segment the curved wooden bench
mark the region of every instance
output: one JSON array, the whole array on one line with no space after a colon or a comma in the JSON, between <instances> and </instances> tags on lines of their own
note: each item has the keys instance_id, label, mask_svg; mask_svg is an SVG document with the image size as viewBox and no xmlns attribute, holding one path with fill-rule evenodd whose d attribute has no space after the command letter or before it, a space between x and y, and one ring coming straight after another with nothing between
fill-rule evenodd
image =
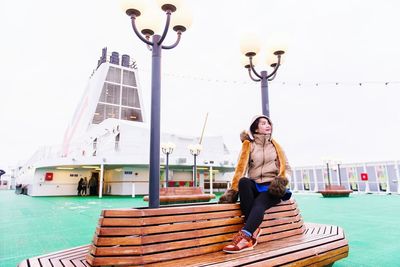
<instances>
[{"instance_id":1,"label":"curved wooden bench","mask_svg":"<svg viewBox=\"0 0 400 267\"><path fill-rule=\"evenodd\" d=\"M237 254L227 254L221 251L223 247L229 243L234 235L244 226L239 204L208 204L152 209L108 210L103 211L90 251L86 258L91 265L114 265L187 266L233 266L245 264L268 263L280 265L292 262L301 262L300 266L322 262L324 266L348 255L348 245L342 230L338 227L322 226L306 235L306 229L296 204L292 199L266 211L262 225L262 234L259 239L259 244L253 251Z\"/></svg>"},{"instance_id":2,"label":"curved wooden bench","mask_svg":"<svg viewBox=\"0 0 400 267\"><path fill-rule=\"evenodd\" d=\"M200 187L168 187L166 188L160 188L160 203L163 204L188 203L186 202L207 202L215 198L215 194L204 194ZM149 201L149 197L144 195L143 201Z\"/></svg>"},{"instance_id":3,"label":"curved wooden bench","mask_svg":"<svg viewBox=\"0 0 400 267\"><path fill-rule=\"evenodd\" d=\"M348 256L348 251L347 242L344 238L343 230L336 226L322 225L305 223L305 231L302 235L298 235L280 240L275 240L259 244L254 250L245 252L240 254L225 254L221 252L216 252L207 254L202 257L200 262L198 258L183 258L167 262L163 262L149 265L162 266L223 266L238 266L242 260L250 266L258 265L265 266L329 266L334 262ZM91 246L87 245L79 247L25 260L19 265L20 267L35 266L53 266L76 267L86 267L91 266L85 258ZM235 258L235 264L230 262ZM209 264L215 260L216 264ZM251 256L252 260L248 260Z\"/></svg>"},{"instance_id":4,"label":"curved wooden bench","mask_svg":"<svg viewBox=\"0 0 400 267\"><path fill-rule=\"evenodd\" d=\"M75 248L76 253L70 250L65 251L66 255L60 252L26 260L19 266L36 266L31 263L39 262L41 266L144 266L243 266L326 266L348 255L348 243L341 228L335 226L311 224L304 224L296 204L292 199L266 211L263 222L261 226L263 230L257 246L252 250L236 254L226 254L221 250L243 226L243 221L239 204L202 204L186 206L165 207L157 209L132 209L104 210L95 233L92 245Z\"/></svg>"},{"instance_id":5,"label":"curved wooden bench","mask_svg":"<svg viewBox=\"0 0 400 267\"><path fill-rule=\"evenodd\" d=\"M348 190L344 187L339 185L329 185L331 186L326 186L324 190L317 191L323 195L323 197L348 197L350 193L354 192L352 190Z\"/></svg>"}]
</instances>

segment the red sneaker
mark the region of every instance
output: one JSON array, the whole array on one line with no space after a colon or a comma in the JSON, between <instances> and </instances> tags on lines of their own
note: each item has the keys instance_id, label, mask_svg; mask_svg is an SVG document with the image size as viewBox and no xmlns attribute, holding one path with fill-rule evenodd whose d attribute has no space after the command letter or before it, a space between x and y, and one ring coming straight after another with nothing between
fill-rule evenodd
<instances>
[{"instance_id":1,"label":"red sneaker","mask_svg":"<svg viewBox=\"0 0 400 267\"><path fill-rule=\"evenodd\" d=\"M256 241L253 237L249 237L244 233L240 230L239 233L235 235L231 243L223 248L223 251L227 253L238 253L249 250L253 249L254 245Z\"/></svg>"}]
</instances>

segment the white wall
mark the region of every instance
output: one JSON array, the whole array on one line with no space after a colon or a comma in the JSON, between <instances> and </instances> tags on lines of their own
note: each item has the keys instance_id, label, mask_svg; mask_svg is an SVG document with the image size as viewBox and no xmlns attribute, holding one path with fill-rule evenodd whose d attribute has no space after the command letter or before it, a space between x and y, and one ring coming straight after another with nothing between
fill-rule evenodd
<instances>
[{"instance_id":1,"label":"white wall","mask_svg":"<svg viewBox=\"0 0 400 267\"><path fill-rule=\"evenodd\" d=\"M32 196L36 196L73 195L77 195L77 189L78 183L81 178L87 177L89 181L91 174L91 169L60 170L48 168L43 168L35 170L34 181L32 185L28 190L28 194ZM46 172L53 172L53 181L45 181L45 176ZM74 173L73 177L69 176ZM79 176L74 176L77 174Z\"/></svg>"},{"instance_id":2,"label":"white wall","mask_svg":"<svg viewBox=\"0 0 400 267\"><path fill-rule=\"evenodd\" d=\"M192 181L192 173L191 171L187 172L179 171L173 171L173 176L172 180L175 181Z\"/></svg>"},{"instance_id":3,"label":"white wall","mask_svg":"<svg viewBox=\"0 0 400 267\"><path fill-rule=\"evenodd\" d=\"M125 167L123 168L118 168L110 170L105 170L105 194L118 195L131 195L134 193L136 195L144 195L148 194L148 179L149 173L147 168L141 168ZM133 183L135 188L133 192L132 191L132 185Z\"/></svg>"}]
</instances>

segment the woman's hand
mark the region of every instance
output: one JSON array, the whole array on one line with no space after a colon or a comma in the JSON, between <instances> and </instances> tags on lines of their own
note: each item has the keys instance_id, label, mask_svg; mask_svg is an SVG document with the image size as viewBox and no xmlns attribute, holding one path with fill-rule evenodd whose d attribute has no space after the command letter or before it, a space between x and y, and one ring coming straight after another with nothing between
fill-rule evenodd
<instances>
[{"instance_id":1,"label":"woman's hand","mask_svg":"<svg viewBox=\"0 0 400 267\"><path fill-rule=\"evenodd\" d=\"M283 197L286 191L286 188L289 182L287 178L285 177L280 177L278 176L272 181L269 187L268 192L272 195L281 198Z\"/></svg>"},{"instance_id":2,"label":"woman's hand","mask_svg":"<svg viewBox=\"0 0 400 267\"><path fill-rule=\"evenodd\" d=\"M239 192L232 189L228 189L220 198L218 202L218 204L222 204L235 203L237 202L239 196Z\"/></svg>"}]
</instances>

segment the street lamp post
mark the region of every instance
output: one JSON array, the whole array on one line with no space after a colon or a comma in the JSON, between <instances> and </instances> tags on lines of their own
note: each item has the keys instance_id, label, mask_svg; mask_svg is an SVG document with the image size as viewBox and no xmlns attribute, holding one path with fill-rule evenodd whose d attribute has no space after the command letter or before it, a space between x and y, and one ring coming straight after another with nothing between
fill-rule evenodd
<instances>
[{"instance_id":1,"label":"street lamp post","mask_svg":"<svg viewBox=\"0 0 400 267\"><path fill-rule=\"evenodd\" d=\"M209 171L209 180L210 188L209 186L210 192L211 195L213 192L213 167L214 161L212 160L208 161L205 161L205 164L210 164Z\"/></svg>"},{"instance_id":2,"label":"street lamp post","mask_svg":"<svg viewBox=\"0 0 400 267\"><path fill-rule=\"evenodd\" d=\"M187 29L189 22L183 20L178 15L171 28L177 33L177 40L171 45L162 45L167 35L171 22L171 15L179 8L175 5L176 0L162 1L158 1L161 8L166 14L166 20L164 28L161 34L157 34L154 25L143 25L140 33L135 21L142 15L143 5L144 1L134 0L127 0L123 2L123 7L126 13L131 19L132 28L137 37L147 45L152 52L152 61L151 104L151 116L150 147L150 160L149 183L149 208L158 208L160 203L159 197L160 169L160 126L161 82L161 53L162 49L171 49L175 47L180 43L181 35ZM154 22L154 17L153 19L148 22ZM149 40L152 36L152 41Z\"/></svg>"},{"instance_id":3,"label":"street lamp post","mask_svg":"<svg viewBox=\"0 0 400 267\"><path fill-rule=\"evenodd\" d=\"M194 145L189 145L189 149L191 154L192 154L194 158L193 173L193 186L196 187L197 187L197 174L196 159L197 157L200 153L202 149L202 146L200 144L196 144Z\"/></svg>"},{"instance_id":4,"label":"street lamp post","mask_svg":"<svg viewBox=\"0 0 400 267\"><path fill-rule=\"evenodd\" d=\"M245 57L244 66L248 71L251 80L257 82L261 82L261 93L262 113L268 117L270 117L269 103L268 88L268 81L272 81L276 76L278 70L281 64L281 57L286 52L282 49L274 49L273 54L276 58L276 61L269 65L274 69L270 74L265 70L258 73L255 68L255 64L254 60L256 56L260 49L258 44L258 40L251 36L244 39L241 44L241 50ZM256 77L252 77L254 73ZM269 57L268 60L272 60Z\"/></svg>"},{"instance_id":5,"label":"street lamp post","mask_svg":"<svg viewBox=\"0 0 400 267\"><path fill-rule=\"evenodd\" d=\"M328 180L328 187L331 187L330 176L329 161L326 161L327 176Z\"/></svg>"},{"instance_id":6,"label":"street lamp post","mask_svg":"<svg viewBox=\"0 0 400 267\"><path fill-rule=\"evenodd\" d=\"M210 194L213 194L213 166L214 162L212 159L210 162L210 172L209 176L210 184Z\"/></svg>"},{"instance_id":7,"label":"street lamp post","mask_svg":"<svg viewBox=\"0 0 400 267\"><path fill-rule=\"evenodd\" d=\"M162 152L166 155L166 170L165 174L166 180L166 187L168 187L169 171L169 155L172 154L175 147L175 144L169 142L161 145Z\"/></svg>"},{"instance_id":8,"label":"street lamp post","mask_svg":"<svg viewBox=\"0 0 400 267\"><path fill-rule=\"evenodd\" d=\"M342 184L341 183L341 179L340 166L341 162L339 161L336 162L337 166L338 176L339 182L340 187Z\"/></svg>"}]
</instances>

